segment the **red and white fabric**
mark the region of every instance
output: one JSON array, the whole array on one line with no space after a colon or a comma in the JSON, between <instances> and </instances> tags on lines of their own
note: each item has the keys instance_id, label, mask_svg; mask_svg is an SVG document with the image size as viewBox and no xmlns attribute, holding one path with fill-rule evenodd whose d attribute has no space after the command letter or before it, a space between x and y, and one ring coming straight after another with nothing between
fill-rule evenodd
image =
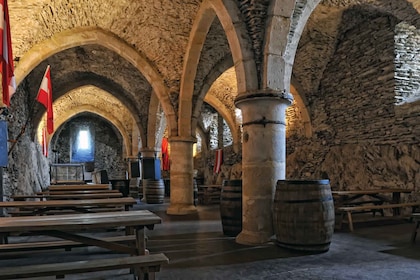
<instances>
[{"instance_id":1,"label":"red and white fabric","mask_svg":"<svg viewBox=\"0 0 420 280\"><path fill-rule=\"evenodd\" d=\"M167 138L163 138L162 141L162 170L166 171L170 170L169 150L169 145L168 140Z\"/></svg>"},{"instance_id":2,"label":"red and white fabric","mask_svg":"<svg viewBox=\"0 0 420 280\"><path fill-rule=\"evenodd\" d=\"M53 101L52 94L52 88L51 81L50 66L48 65L39 89L37 97L37 101L41 103L47 110L47 130L49 134L52 134L54 130L52 99Z\"/></svg>"},{"instance_id":3,"label":"red and white fabric","mask_svg":"<svg viewBox=\"0 0 420 280\"><path fill-rule=\"evenodd\" d=\"M8 107L10 106L10 100L16 89L16 83L14 75L14 68L12 50L10 29L10 25L8 7L7 0L0 0L1 9L2 15L0 22L0 28L1 36L0 34L1 42L1 62L2 66L1 68L2 78L3 100L4 105Z\"/></svg>"},{"instance_id":4,"label":"red and white fabric","mask_svg":"<svg viewBox=\"0 0 420 280\"><path fill-rule=\"evenodd\" d=\"M215 174L219 173L221 169L221 166L223 162L223 150L221 149L219 149L215 151L215 159L214 170L213 170Z\"/></svg>"}]
</instances>

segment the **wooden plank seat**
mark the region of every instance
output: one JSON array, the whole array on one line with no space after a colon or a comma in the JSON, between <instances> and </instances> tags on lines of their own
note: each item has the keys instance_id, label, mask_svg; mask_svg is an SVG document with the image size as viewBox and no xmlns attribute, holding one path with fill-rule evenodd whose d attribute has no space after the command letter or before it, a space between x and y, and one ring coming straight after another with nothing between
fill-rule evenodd
<instances>
[{"instance_id":1,"label":"wooden plank seat","mask_svg":"<svg viewBox=\"0 0 420 280\"><path fill-rule=\"evenodd\" d=\"M382 211L386 209L398 209L402 208L411 207L412 209L412 213L415 212L416 208L420 206L420 202L408 202L404 203L400 203L378 204L372 204L368 205L366 204L360 205L356 205L337 207L336 210L341 215L340 226L341 228L341 223L344 218L344 215L347 215L348 222L350 231L354 231L353 221L352 214L355 213L362 213L371 212L374 214L378 211Z\"/></svg>"},{"instance_id":2,"label":"wooden plank seat","mask_svg":"<svg viewBox=\"0 0 420 280\"><path fill-rule=\"evenodd\" d=\"M169 259L162 252L157 254L143 255L139 256L119 257L110 258L78 261L57 263L53 263L32 265L0 268L0 279L16 279L34 277L56 276L57 278L62 277L67 274L74 274L110 270L129 268L136 272L137 275L144 274L148 275L148 279L155 279L155 272L160 271L160 266L169 263Z\"/></svg>"},{"instance_id":3,"label":"wooden plank seat","mask_svg":"<svg viewBox=\"0 0 420 280\"><path fill-rule=\"evenodd\" d=\"M121 211L125 211L126 209L122 206L97 207L91 207L85 206L87 207L78 207L78 211L73 210L69 209L60 209L50 210L43 212L39 213L33 209L28 208L27 210L23 209L15 210L7 210L7 214L13 217L24 216L34 216L42 214L43 215L59 215L72 214L76 212L80 212L83 208L83 213L100 213L104 212Z\"/></svg>"},{"instance_id":4,"label":"wooden plank seat","mask_svg":"<svg viewBox=\"0 0 420 280\"><path fill-rule=\"evenodd\" d=\"M50 211L63 210L72 210L76 212L87 213L95 212L96 208L97 209L112 207L119 207L123 206L128 211L130 206L134 205L137 203L135 199L131 197L123 197L119 198L113 198L91 199L66 200L26 201L8 201L0 202L0 207L5 208L9 210L16 210L23 211L32 210L34 215L43 215Z\"/></svg>"},{"instance_id":5,"label":"wooden plank seat","mask_svg":"<svg viewBox=\"0 0 420 280\"><path fill-rule=\"evenodd\" d=\"M0 253L9 252L31 251L40 250L64 249L67 251L75 247L83 247L88 245L79 242L68 240L56 240L52 241L27 242L12 243L4 244L0 244ZM121 235L117 236L113 236L100 238L103 240L109 242L131 242L135 241L135 235Z\"/></svg>"},{"instance_id":6,"label":"wooden plank seat","mask_svg":"<svg viewBox=\"0 0 420 280\"><path fill-rule=\"evenodd\" d=\"M123 197L122 193L118 192L97 193L85 194L68 193L60 194L62 193L58 194L56 192L52 192L52 193L37 195L39 194L29 195L14 195L10 197L15 201L36 200L52 200L52 199L56 200L61 199L89 199L112 198L116 198Z\"/></svg>"},{"instance_id":7,"label":"wooden plank seat","mask_svg":"<svg viewBox=\"0 0 420 280\"><path fill-rule=\"evenodd\" d=\"M92 190L72 190L68 189L70 190L54 190L50 192L49 190L41 191L43 192L39 192L35 193L38 195L51 194L86 194L105 193L119 193L119 190L104 189Z\"/></svg>"},{"instance_id":8,"label":"wooden plank seat","mask_svg":"<svg viewBox=\"0 0 420 280\"><path fill-rule=\"evenodd\" d=\"M52 185L48 186L47 190L51 192L54 191L79 190L108 190L110 189L110 185L108 184L82 184L80 185Z\"/></svg>"}]
</instances>

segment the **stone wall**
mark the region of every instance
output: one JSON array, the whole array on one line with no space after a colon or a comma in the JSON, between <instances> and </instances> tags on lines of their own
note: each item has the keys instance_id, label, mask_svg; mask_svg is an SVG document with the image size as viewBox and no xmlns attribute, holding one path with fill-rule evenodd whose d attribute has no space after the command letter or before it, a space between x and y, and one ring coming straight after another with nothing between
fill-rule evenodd
<instances>
[{"instance_id":1,"label":"stone wall","mask_svg":"<svg viewBox=\"0 0 420 280\"><path fill-rule=\"evenodd\" d=\"M396 75L395 80L397 95L396 104L402 104L420 100L420 30L416 29L416 27L403 22L396 26L395 47L396 56L395 61Z\"/></svg>"},{"instance_id":2,"label":"stone wall","mask_svg":"<svg viewBox=\"0 0 420 280\"><path fill-rule=\"evenodd\" d=\"M98 117L91 117L94 115L89 115L87 116L80 116L75 118L64 124L59 133L55 134L52 143L56 143L54 148L58 151L59 155L58 159L58 163L70 163L71 132L76 128L83 126L88 127L93 131L95 148L94 155L94 170L107 170L109 178L125 178L125 172L127 169L128 163L124 162L123 157L122 139L121 135L117 135L115 131L109 123Z\"/></svg>"},{"instance_id":3,"label":"stone wall","mask_svg":"<svg viewBox=\"0 0 420 280\"><path fill-rule=\"evenodd\" d=\"M419 104L412 103L401 106L395 105L394 52L394 32L397 22L392 18L385 16L367 18L352 29L341 34L334 54L325 70L319 91L309 96L313 134L310 139L296 133L290 133L287 139L287 179L300 178L317 179L330 177L332 189L359 189L400 187L418 191L420 187L420 164L419 143L420 127L419 123L420 111Z\"/></svg>"},{"instance_id":4,"label":"stone wall","mask_svg":"<svg viewBox=\"0 0 420 280\"><path fill-rule=\"evenodd\" d=\"M201 116L208 139L201 139L208 143L209 150L207 151L203 149L194 157L194 169L197 169L199 178L204 178L205 183L210 184L220 184L223 179L231 179L231 170L233 167L241 162L241 152L236 153L233 148L232 143L233 143L232 134L225 120L219 121L222 117L210 106L204 103ZM220 143L223 143L223 163L221 172L216 175L213 171L215 160L215 150L218 149ZM234 177L242 176L240 171L235 171ZM241 170L237 165L234 169Z\"/></svg>"},{"instance_id":5,"label":"stone wall","mask_svg":"<svg viewBox=\"0 0 420 280\"><path fill-rule=\"evenodd\" d=\"M12 99L9 111L11 117L7 119L8 125L8 149L10 153L8 157L8 166L4 168L3 179L3 190L7 200L10 195L17 194L30 194L45 188L49 183L49 162L47 158L42 155L41 148L37 142L33 142L33 128L28 120L29 105L38 106L38 104L32 101L27 99L28 94L26 90L26 84L24 81L18 88Z\"/></svg>"}]
</instances>

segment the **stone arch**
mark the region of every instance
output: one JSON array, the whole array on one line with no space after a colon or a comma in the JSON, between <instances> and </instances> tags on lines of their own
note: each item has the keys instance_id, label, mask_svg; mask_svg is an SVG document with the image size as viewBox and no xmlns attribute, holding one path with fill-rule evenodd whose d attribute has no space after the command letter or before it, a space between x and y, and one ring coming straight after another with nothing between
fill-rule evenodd
<instances>
[{"instance_id":1,"label":"stone arch","mask_svg":"<svg viewBox=\"0 0 420 280\"><path fill-rule=\"evenodd\" d=\"M215 108L215 109L220 108L220 112L224 111L223 117L228 124L231 130L233 139L233 143L234 151L237 152L241 143L240 142L240 132L237 125L238 125L226 106L216 98L212 97L207 94L210 88L220 75L228 69L233 66L233 61L230 55L224 59L213 68L211 73L207 76L201 89L195 105L195 109L193 113L193 130L197 125L197 121L201 112L201 107L204 100Z\"/></svg>"},{"instance_id":2,"label":"stone arch","mask_svg":"<svg viewBox=\"0 0 420 280\"><path fill-rule=\"evenodd\" d=\"M285 1L277 0L272 2L268 12L267 29L265 37L264 65L263 72L263 88L268 88L276 90L289 92L290 88L293 63L299 40L302 32L310 15L320 0L305 1L305 4L301 3L298 8L298 2L304 1L290 1L285 5ZM279 73L272 69L282 69L284 73Z\"/></svg>"},{"instance_id":3,"label":"stone arch","mask_svg":"<svg viewBox=\"0 0 420 280\"><path fill-rule=\"evenodd\" d=\"M131 155L132 149L129 133L125 129L123 124L116 118L103 111L99 108L92 105L86 104L87 105L78 106L75 108L70 109L72 110L67 110L57 118L54 119L54 124L57 129L52 134L48 136L48 143L54 135L62 125L70 119L82 113L87 112L93 113L101 117L106 120L110 123L119 131L122 136L123 142L123 149L126 153L126 156ZM45 119L44 116L41 121L38 125L37 134L37 139L40 144L41 140L43 123Z\"/></svg>"},{"instance_id":4,"label":"stone arch","mask_svg":"<svg viewBox=\"0 0 420 280\"><path fill-rule=\"evenodd\" d=\"M297 89L292 83L290 86L290 92L293 94L294 98L295 104L299 109L301 113L304 129L305 135L303 135L309 139L312 135L313 131L312 130L312 124L310 116L307 105L306 100L300 93Z\"/></svg>"},{"instance_id":5,"label":"stone arch","mask_svg":"<svg viewBox=\"0 0 420 280\"><path fill-rule=\"evenodd\" d=\"M158 149L161 147L163 135L167 124L166 119L161 114L162 110L158 99L156 95L152 93L148 112L147 139L147 146L143 148L150 149Z\"/></svg>"},{"instance_id":6,"label":"stone arch","mask_svg":"<svg viewBox=\"0 0 420 280\"><path fill-rule=\"evenodd\" d=\"M200 54L208 31L215 17L218 17L226 34L230 47L235 67L239 92L244 92L250 89L256 89L258 85L256 68L249 42L246 38L248 38L246 27L240 18L241 15L236 2L232 0L223 1L221 0L205 0L201 5L191 31L191 34L187 48L181 81L179 115L178 131L180 136L190 136L194 134L190 121L192 114L192 98L197 67L200 58Z\"/></svg>"},{"instance_id":7,"label":"stone arch","mask_svg":"<svg viewBox=\"0 0 420 280\"><path fill-rule=\"evenodd\" d=\"M201 125L198 125L196 129L196 135L198 134L201 138L201 151L199 151L203 154L207 154L209 150L208 141L208 136Z\"/></svg>"},{"instance_id":8,"label":"stone arch","mask_svg":"<svg viewBox=\"0 0 420 280\"><path fill-rule=\"evenodd\" d=\"M147 59L140 54L132 47L112 33L96 27L79 27L73 29L64 31L53 36L51 38L40 43L31 48L21 59L15 70L15 73L17 85L38 65L44 60L54 54L66 49L81 45L96 44L103 46L115 52L134 65L138 70L147 80L151 85L154 91L158 97L167 118L169 127L173 130L177 130L177 122L174 110L169 98L169 90L164 84L163 79Z\"/></svg>"},{"instance_id":9,"label":"stone arch","mask_svg":"<svg viewBox=\"0 0 420 280\"><path fill-rule=\"evenodd\" d=\"M212 106L223 118L227 123L232 133L233 141L233 147L235 152L239 151L240 139L238 132L238 129L235 121L232 117L230 110L224 106L224 104L218 99L212 96L208 96L205 100L208 104Z\"/></svg>"}]
</instances>

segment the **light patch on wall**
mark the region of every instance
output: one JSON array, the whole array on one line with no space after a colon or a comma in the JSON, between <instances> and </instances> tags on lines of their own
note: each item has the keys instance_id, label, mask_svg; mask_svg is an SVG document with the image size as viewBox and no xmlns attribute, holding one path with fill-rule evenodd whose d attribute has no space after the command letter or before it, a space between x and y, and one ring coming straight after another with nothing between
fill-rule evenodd
<instances>
[{"instance_id":1,"label":"light patch on wall","mask_svg":"<svg viewBox=\"0 0 420 280\"><path fill-rule=\"evenodd\" d=\"M83 130L80 130L78 136L78 150L89 150L91 146L90 143L90 137L89 133L87 129Z\"/></svg>"},{"instance_id":2,"label":"light patch on wall","mask_svg":"<svg viewBox=\"0 0 420 280\"><path fill-rule=\"evenodd\" d=\"M94 140L90 130L88 127L81 127L75 130L75 137L73 138L73 142L71 145L71 162L87 162L94 161Z\"/></svg>"}]
</instances>

